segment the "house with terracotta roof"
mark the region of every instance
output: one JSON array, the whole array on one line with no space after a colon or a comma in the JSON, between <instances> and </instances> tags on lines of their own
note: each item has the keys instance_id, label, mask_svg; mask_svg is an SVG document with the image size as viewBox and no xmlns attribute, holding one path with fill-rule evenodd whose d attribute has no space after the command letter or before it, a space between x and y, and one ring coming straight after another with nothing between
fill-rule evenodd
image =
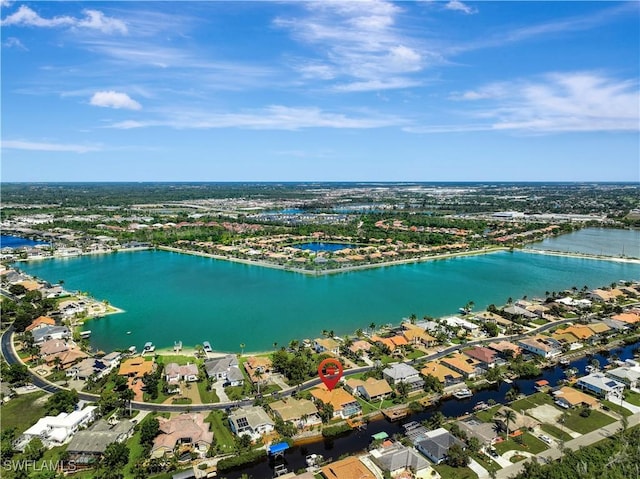
<instances>
[{"instance_id":1,"label":"house with terracotta roof","mask_svg":"<svg viewBox=\"0 0 640 479\"><path fill-rule=\"evenodd\" d=\"M555 403L564 408L569 408L586 406L593 409L598 408L600 404L598 400L592 396L570 387L565 386L553 392L555 399Z\"/></svg>"},{"instance_id":2,"label":"house with terracotta roof","mask_svg":"<svg viewBox=\"0 0 640 479\"><path fill-rule=\"evenodd\" d=\"M40 344L40 355L46 362L48 358L55 354L69 350L70 348L66 341L58 339L50 339Z\"/></svg>"},{"instance_id":3,"label":"house with terracotta roof","mask_svg":"<svg viewBox=\"0 0 640 479\"><path fill-rule=\"evenodd\" d=\"M521 354L521 348L515 344L504 340L491 342L487 345L489 348L494 350L501 354L501 356L506 357L516 357ZM510 353L506 352L510 350Z\"/></svg>"},{"instance_id":4,"label":"house with terracotta roof","mask_svg":"<svg viewBox=\"0 0 640 479\"><path fill-rule=\"evenodd\" d=\"M447 367L461 374L465 379L473 379L481 372L480 368L481 364L480 361L461 353L457 353L444 358L440 361Z\"/></svg>"},{"instance_id":5,"label":"house with terracotta roof","mask_svg":"<svg viewBox=\"0 0 640 479\"><path fill-rule=\"evenodd\" d=\"M464 350L462 353L480 362L481 367L488 368L492 368L495 366L495 362L498 356L497 352L491 349L484 347L480 346L476 346L476 347L469 349Z\"/></svg>"},{"instance_id":6,"label":"house with terracotta roof","mask_svg":"<svg viewBox=\"0 0 640 479\"><path fill-rule=\"evenodd\" d=\"M392 390L388 383L383 379L378 380L374 378L370 377L364 380L353 378L348 379L345 383L345 390L346 390L355 396L360 396L364 398L368 401L379 401L389 396L392 392Z\"/></svg>"},{"instance_id":7,"label":"house with terracotta roof","mask_svg":"<svg viewBox=\"0 0 640 479\"><path fill-rule=\"evenodd\" d=\"M254 383L267 381L271 373L272 366L272 362L269 357L257 356L251 356L244 363L244 367L250 379Z\"/></svg>"},{"instance_id":8,"label":"house with terracotta roof","mask_svg":"<svg viewBox=\"0 0 640 479\"><path fill-rule=\"evenodd\" d=\"M408 343L407 339L403 336L397 335L390 337L381 337L375 334L371 336L371 341L375 343L381 344L385 346L391 351L393 351L399 347L407 345Z\"/></svg>"},{"instance_id":9,"label":"house with terracotta roof","mask_svg":"<svg viewBox=\"0 0 640 479\"><path fill-rule=\"evenodd\" d=\"M580 340L587 340L594 336L595 334L592 329L587 326L583 325L573 325L559 331L566 333L572 334Z\"/></svg>"},{"instance_id":10,"label":"house with terracotta roof","mask_svg":"<svg viewBox=\"0 0 640 479\"><path fill-rule=\"evenodd\" d=\"M592 299L598 300L604 302L611 302L615 301L619 297L624 296L624 292L614 288L610 290L599 289L595 289L589 294Z\"/></svg>"},{"instance_id":11,"label":"house with terracotta roof","mask_svg":"<svg viewBox=\"0 0 640 479\"><path fill-rule=\"evenodd\" d=\"M321 472L324 478L329 479L377 479L373 472L362 462L356 456L349 456L344 459L332 462L329 464L321 468Z\"/></svg>"},{"instance_id":12,"label":"house with terracotta roof","mask_svg":"<svg viewBox=\"0 0 640 479\"><path fill-rule=\"evenodd\" d=\"M184 413L170 419L162 417L158 417L159 427L159 435L154 439L151 454L151 458L160 458L168 454L173 454L177 447L191 450L204 457L213 440L213 432L209 430L210 424L205 421L205 415L201 413Z\"/></svg>"},{"instance_id":13,"label":"house with terracotta roof","mask_svg":"<svg viewBox=\"0 0 640 479\"><path fill-rule=\"evenodd\" d=\"M626 312L611 316L611 319L625 323L631 325L633 325L640 322L640 315L633 312Z\"/></svg>"},{"instance_id":14,"label":"house with terracotta roof","mask_svg":"<svg viewBox=\"0 0 640 479\"><path fill-rule=\"evenodd\" d=\"M422 328L416 325L406 322L402 324L404 330L402 334L407 341L411 344L420 345L420 344L426 347L431 347L437 344L437 339L429 334Z\"/></svg>"},{"instance_id":15,"label":"house with terracotta roof","mask_svg":"<svg viewBox=\"0 0 640 479\"><path fill-rule=\"evenodd\" d=\"M556 357L562 353L562 348L559 342L553 338L540 335L537 335L532 337L522 339L518 341L518 345L523 349L546 358Z\"/></svg>"},{"instance_id":16,"label":"house with terracotta roof","mask_svg":"<svg viewBox=\"0 0 640 479\"><path fill-rule=\"evenodd\" d=\"M147 361L142 357L134 357L126 360L121 363L118 374L125 377L141 379L145 374L151 374L155 369L155 362L152 360Z\"/></svg>"},{"instance_id":17,"label":"house with terracotta roof","mask_svg":"<svg viewBox=\"0 0 640 479\"><path fill-rule=\"evenodd\" d=\"M32 331L35 329L37 329L47 325L51 326L55 326L55 320L52 318L45 316L39 316L38 318L34 319L32 323L24 329L26 330L24 331Z\"/></svg>"},{"instance_id":18,"label":"house with terracotta roof","mask_svg":"<svg viewBox=\"0 0 640 479\"><path fill-rule=\"evenodd\" d=\"M447 386L460 383L464 380L463 375L439 362L432 361L425 364L422 370L420 371L422 375L426 376L430 375L436 377L443 385Z\"/></svg>"},{"instance_id":19,"label":"house with terracotta roof","mask_svg":"<svg viewBox=\"0 0 640 479\"><path fill-rule=\"evenodd\" d=\"M89 357L87 353L77 348L76 348L63 351L47 356L46 360L47 364L52 365L59 364L60 369L66 369L70 367L76 363L84 359Z\"/></svg>"},{"instance_id":20,"label":"house with terracotta roof","mask_svg":"<svg viewBox=\"0 0 640 479\"><path fill-rule=\"evenodd\" d=\"M339 417L344 419L361 413L361 408L356 398L354 397L342 388L335 388L329 392L325 385L321 385L311 390L311 394L315 401L324 404L330 404L333 408L333 413L334 417Z\"/></svg>"},{"instance_id":21,"label":"house with terracotta roof","mask_svg":"<svg viewBox=\"0 0 640 479\"><path fill-rule=\"evenodd\" d=\"M372 345L367 341L361 340L357 340L352 343L352 345L348 348L352 353L356 354L360 351L367 352L371 349Z\"/></svg>"}]
</instances>

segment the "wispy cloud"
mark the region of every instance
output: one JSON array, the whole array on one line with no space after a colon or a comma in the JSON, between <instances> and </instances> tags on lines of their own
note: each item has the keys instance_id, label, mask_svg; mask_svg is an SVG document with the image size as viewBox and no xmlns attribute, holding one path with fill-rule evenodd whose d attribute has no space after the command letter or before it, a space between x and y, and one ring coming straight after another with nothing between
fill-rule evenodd
<instances>
[{"instance_id":1,"label":"wispy cloud","mask_svg":"<svg viewBox=\"0 0 640 479\"><path fill-rule=\"evenodd\" d=\"M329 1L304 3L305 15L294 17L279 17L273 23L278 27L290 31L294 38L309 46L317 52L314 58L295 58L294 66L304 79L332 80L336 91L358 91L403 88L420 83L410 75L424 69L427 63L434 60L432 53L424 51L417 40L412 38L395 26L402 9L396 4L381 0L343 2ZM394 81L386 81L390 76Z\"/></svg>"},{"instance_id":2,"label":"wispy cloud","mask_svg":"<svg viewBox=\"0 0 640 479\"><path fill-rule=\"evenodd\" d=\"M8 37L2 44L3 47L10 48L16 48L21 50L28 51L28 49L18 38L14 37Z\"/></svg>"},{"instance_id":3,"label":"wispy cloud","mask_svg":"<svg viewBox=\"0 0 640 479\"><path fill-rule=\"evenodd\" d=\"M95 106L119 109L139 110L143 108L140 103L134 100L125 93L112 91L99 91L94 93L90 100L90 104Z\"/></svg>"},{"instance_id":4,"label":"wispy cloud","mask_svg":"<svg viewBox=\"0 0 640 479\"><path fill-rule=\"evenodd\" d=\"M367 129L403 125L406 121L397 117L372 114L356 116L350 116L342 113L330 112L314 107L289 107L278 105L273 105L260 110L255 110L232 113L215 113L204 111L181 111L173 112L163 118L141 121L129 120L112 124L110 128L127 129L150 127L168 127L178 129L205 129L228 128L256 129L271 130L295 130L313 128Z\"/></svg>"},{"instance_id":5,"label":"wispy cloud","mask_svg":"<svg viewBox=\"0 0 640 479\"><path fill-rule=\"evenodd\" d=\"M568 73L550 73L537 80L522 80L489 84L476 89L452 95L452 99L474 104L476 108L470 107L461 114L473 120L462 125L428 125L420 127L406 127L407 132L428 132L506 130L537 133L616 131L640 131L640 114L638 108L640 97L637 80L616 80L594 72L573 72Z\"/></svg>"},{"instance_id":6,"label":"wispy cloud","mask_svg":"<svg viewBox=\"0 0 640 479\"><path fill-rule=\"evenodd\" d=\"M84 17L80 18L69 16L58 16L50 18L45 18L39 15L36 11L25 5L21 5L17 11L9 15L0 22L1 26L23 26L48 28L63 27L69 27L93 30L97 30L109 34L114 33L127 34L127 25L121 20L107 16L99 10L87 9L83 10Z\"/></svg>"},{"instance_id":7,"label":"wispy cloud","mask_svg":"<svg viewBox=\"0 0 640 479\"><path fill-rule=\"evenodd\" d=\"M444 8L449 10L458 11L462 12L466 14L473 14L477 13L477 9L469 6L459 0L452 0L446 3Z\"/></svg>"},{"instance_id":8,"label":"wispy cloud","mask_svg":"<svg viewBox=\"0 0 640 479\"><path fill-rule=\"evenodd\" d=\"M41 142L15 140L8 140L6 141L2 141L2 148L5 149L24 150L50 152L64 152L85 153L102 150L100 147L91 145L68 144Z\"/></svg>"}]
</instances>

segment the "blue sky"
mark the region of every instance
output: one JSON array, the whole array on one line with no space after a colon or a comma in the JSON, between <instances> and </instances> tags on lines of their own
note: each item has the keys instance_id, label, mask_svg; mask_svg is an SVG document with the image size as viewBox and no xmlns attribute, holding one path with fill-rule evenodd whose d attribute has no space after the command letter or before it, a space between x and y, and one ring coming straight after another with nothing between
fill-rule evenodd
<instances>
[{"instance_id":1,"label":"blue sky","mask_svg":"<svg viewBox=\"0 0 640 479\"><path fill-rule=\"evenodd\" d=\"M640 181L639 106L640 2L562 2L360 1L338 2L26 2L2 0L2 181L516 181Z\"/></svg>"}]
</instances>

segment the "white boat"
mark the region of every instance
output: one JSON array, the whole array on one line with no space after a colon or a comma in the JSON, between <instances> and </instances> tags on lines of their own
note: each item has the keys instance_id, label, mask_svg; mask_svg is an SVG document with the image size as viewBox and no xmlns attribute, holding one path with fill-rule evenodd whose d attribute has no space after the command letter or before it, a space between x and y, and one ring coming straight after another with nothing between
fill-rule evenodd
<instances>
[{"instance_id":1,"label":"white boat","mask_svg":"<svg viewBox=\"0 0 640 479\"><path fill-rule=\"evenodd\" d=\"M560 364L564 366L568 365L570 364L570 360L567 358L563 358L560 360Z\"/></svg>"},{"instance_id":2,"label":"white boat","mask_svg":"<svg viewBox=\"0 0 640 479\"><path fill-rule=\"evenodd\" d=\"M213 351L210 342L206 341L205 341L203 343L203 350L205 353L209 353Z\"/></svg>"},{"instance_id":3,"label":"white boat","mask_svg":"<svg viewBox=\"0 0 640 479\"><path fill-rule=\"evenodd\" d=\"M322 455L317 454L313 453L315 454L308 455L306 456L306 460L307 466L312 467L317 466L321 463L323 462L324 458Z\"/></svg>"},{"instance_id":4,"label":"white boat","mask_svg":"<svg viewBox=\"0 0 640 479\"><path fill-rule=\"evenodd\" d=\"M458 399L463 399L467 398L472 397L473 394L471 390L467 388L457 389L452 395Z\"/></svg>"},{"instance_id":5,"label":"white boat","mask_svg":"<svg viewBox=\"0 0 640 479\"><path fill-rule=\"evenodd\" d=\"M143 353L151 352L155 351L155 347L152 342L146 342L143 349Z\"/></svg>"},{"instance_id":6,"label":"white boat","mask_svg":"<svg viewBox=\"0 0 640 479\"><path fill-rule=\"evenodd\" d=\"M137 350L135 346L132 346L128 348L128 352L133 355L137 353Z\"/></svg>"}]
</instances>

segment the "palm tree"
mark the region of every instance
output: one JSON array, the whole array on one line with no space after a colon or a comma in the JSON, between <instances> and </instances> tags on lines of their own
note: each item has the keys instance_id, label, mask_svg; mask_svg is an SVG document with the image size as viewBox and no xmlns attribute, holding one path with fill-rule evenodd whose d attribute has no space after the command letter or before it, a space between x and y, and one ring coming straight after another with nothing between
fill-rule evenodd
<instances>
[{"instance_id":1,"label":"palm tree","mask_svg":"<svg viewBox=\"0 0 640 479\"><path fill-rule=\"evenodd\" d=\"M505 395L505 399L510 402L516 399L519 393L515 388L510 388Z\"/></svg>"},{"instance_id":2,"label":"palm tree","mask_svg":"<svg viewBox=\"0 0 640 479\"><path fill-rule=\"evenodd\" d=\"M409 317L409 319L411 324L415 324L417 320L417 317L415 313L412 313Z\"/></svg>"},{"instance_id":3,"label":"palm tree","mask_svg":"<svg viewBox=\"0 0 640 479\"><path fill-rule=\"evenodd\" d=\"M355 334L358 338L361 338L363 335L363 330L361 328L357 328L359 329L356 329Z\"/></svg>"},{"instance_id":4,"label":"palm tree","mask_svg":"<svg viewBox=\"0 0 640 479\"><path fill-rule=\"evenodd\" d=\"M257 390L257 394L260 395L260 386L263 375L263 373L260 369L256 369L253 374L256 381Z\"/></svg>"},{"instance_id":5,"label":"palm tree","mask_svg":"<svg viewBox=\"0 0 640 479\"><path fill-rule=\"evenodd\" d=\"M371 331L372 334L375 331L376 325L374 322L371 322L369 326L369 328Z\"/></svg>"},{"instance_id":6,"label":"palm tree","mask_svg":"<svg viewBox=\"0 0 640 479\"><path fill-rule=\"evenodd\" d=\"M506 431L507 439L509 436L509 423L515 421L517 417L515 412L513 410L505 408L500 414L500 417L504 420L506 427Z\"/></svg>"},{"instance_id":7,"label":"palm tree","mask_svg":"<svg viewBox=\"0 0 640 479\"><path fill-rule=\"evenodd\" d=\"M277 342L273 342L273 345L274 351L277 350L277 346L278 344Z\"/></svg>"},{"instance_id":8,"label":"palm tree","mask_svg":"<svg viewBox=\"0 0 640 479\"><path fill-rule=\"evenodd\" d=\"M243 355L245 346L245 343L240 343L241 352L241 356Z\"/></svg>"}]
</instances>

